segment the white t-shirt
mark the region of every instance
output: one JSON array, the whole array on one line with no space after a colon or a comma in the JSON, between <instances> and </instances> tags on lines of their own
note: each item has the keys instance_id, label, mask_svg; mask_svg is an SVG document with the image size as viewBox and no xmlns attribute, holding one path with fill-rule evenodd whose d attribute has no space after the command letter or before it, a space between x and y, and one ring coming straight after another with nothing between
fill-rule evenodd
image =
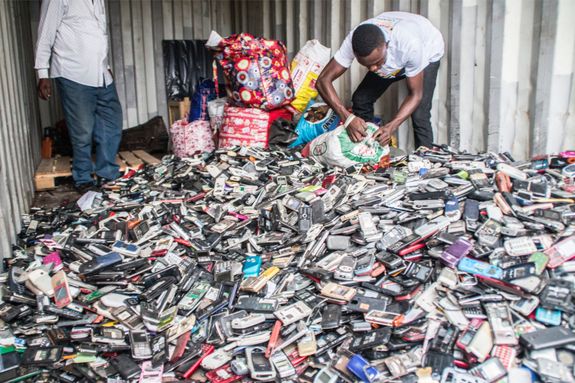
<instances>
[{"instance_id":1,"label":"white t-shirt","mask_svg":"<svg viewBox=\"0 0 575 383\"><path fill-rule=\"evenodd\" d=\"M444 53L444 43L441 33L429 20L422 16L404 12L385 12L360 24L373 24L380 27L388 44L386 61L376 73L385 78L394 78L404 70L407 77L412 77L418 74L430 63L439 61ZM352 47L352 37L355 27L347 36L339 49L333 57L341 66L350 67L355 57Z\"/></svg>"}]
</instances>

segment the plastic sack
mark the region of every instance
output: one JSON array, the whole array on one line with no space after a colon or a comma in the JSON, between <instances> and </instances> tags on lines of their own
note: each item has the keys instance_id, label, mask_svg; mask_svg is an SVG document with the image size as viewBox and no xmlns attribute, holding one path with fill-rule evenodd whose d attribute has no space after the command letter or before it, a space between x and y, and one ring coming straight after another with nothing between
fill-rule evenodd
<instances>
[{"instance_id":1,"label":"plastic sack","mask_svg":"<svg viewBox=\"0 0 575 383\"><path fill-rule=\"evenodd\" d=\"M207 104L208 114L210 118L210 124L214 132L218 132L223 122L224 113L224 109L227 102L227 97L223 97L208 102Z\"/></svg>"},{"instance_id":2,"label":"plastic sack","mask_svg":"<svg viewBox=\"0 0 575 383\"><path fill-rule=\"evenodd\" d=\"M208 152L209 153L215 151L215 146L210 125L208 121L203 121L199 120L189 123L183 119L177 121L171 126L170 133L173 153L180 158L193 156L194 155Z\"/></svg>"},{"instance_id":3,"label":"plastic sack","mask_svg":"<svg viewBox=\"0 0 575 383\"><path fill-rule=\"evenodd\" d=\"M322 45L318 40L314 39L306 42L306 43L295 56L291 63L290 69L295 93L295 98L291 104L294 108L301 112L304 111L310 100L315 99L318 94L316 87L316 82L319 75L331 58L331 49Z\"/></svg>"},{"instance_id":4,"label":"plastic sack","mask_svg":"<svg viewBox=\"0 0 575 383\"><path fill-rule=\"evenodd\" d=\"M206 40L162 40L164 70L164 74L166 93L169 100L181 100L194 94L198 81L202 78L209 78L212 74L212 68L213 54L205 46Z\"/></svg>"},{"instance_id":5,"label":"plastic sack","mask_svg":"<svg viewBox=\"0 0 575 383\"><path fill-rule=\"evenodd\" d=\"M327 166L346 168L358 164L377 164L383 156L389 155L389 146L381 146L373 137L379 126L368 122L366 130L367 135L363 141L356 143L351 141L344 126L342 125L330 132L323 134L312 141L309 146L309 155L321 163Z\"/></svg>"},{"instance_id":6,"label":"plastic sack","mask_svg":"<svg viewBox=\"0 0 575 383\"><path fill-rule=\"evenodd\" d=\"M202 120L206 121L209 120L208 109L208 102L213 100L217 98L216 92L216 88L213 80L209 79L201 79L197 85L194 93L192 97L191 102L190 110L188 116L188 122L192 122L198 120Z\"/></svg>"},{"instance_id":7,"label":"plastic sack","mask_svg":"<svg viewBox=\"0 0 575 383\"><path fill-rule=\"evenodd\" d=\"M246 33L236 34L223 38L213 30L205 46L215 52L215 58L224 70L227 86L235 106L260 108L266 110L272 110L288 104L293 100L294 94L292 82L287 63L286 48L282 42L274 40L266 40Z\"/></svg>"},{"instance_id":8,"label":"plastic sack","mask_svg":"<svg viewBox=\"0 0 575 383\"><path fill-rule=\"evenodd\" d=\"M318 102L311 101L304 113L299 120L295 130L298 135L297 140L292 143L289 147L295 147L309 142L324 133L334 130L338 125L340 121L339 117L327 104Z\"/></svg>"}]
</instances>

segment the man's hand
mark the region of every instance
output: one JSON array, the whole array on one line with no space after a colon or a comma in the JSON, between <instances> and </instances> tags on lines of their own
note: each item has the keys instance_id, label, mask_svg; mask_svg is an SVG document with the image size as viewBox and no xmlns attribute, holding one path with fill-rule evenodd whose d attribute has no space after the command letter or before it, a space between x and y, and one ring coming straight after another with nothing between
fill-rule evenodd
<instances>
[{"instance_id":1,"label":"man's hand","mask_svg":"<svg viewBox=\"0 0 575 383\"><path fill-rule=\"evenodd\" d=\"M352 142L360 142L365 138L366 134L366 122L361 118L356 116L349 124L346 129L349 136Z\"/></svg>"},{"instance_id":2,"label":"man's hand","mask_svg":"<svg viewBox=\"0 0 575 383\"><path fill-rule=\"evenodd\" d=\"M38 93L40 98L44 100L48 100L51 96L51 80L47 78L43 78L39 80L38 85Z\"/></svg>"},{"instance_id":3,"label":"man's hand","mask_svg":"<svg viewBox=\"0 0 575 383\"><path fill-rule=\"evenodd\" d=\"M391 138L391 136L397 128L396 124L391 122L380 127L373 136L373 138L377 140L380 144L380 145L384 146L388 144Z\"/></svg>"}]
</instances>

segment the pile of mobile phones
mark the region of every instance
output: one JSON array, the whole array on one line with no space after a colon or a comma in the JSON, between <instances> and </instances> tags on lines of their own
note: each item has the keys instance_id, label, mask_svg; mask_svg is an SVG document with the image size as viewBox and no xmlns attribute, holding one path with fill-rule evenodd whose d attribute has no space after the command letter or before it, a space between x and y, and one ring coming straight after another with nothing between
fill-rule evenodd
<instances>
[{"instance_id":1,"label":"pile of mobile phones","mask_svg":"<svg viewBox=\"0 0 575 383\"><path fill-rule=\"evenodd\" d=\"M218 383L247 382L397 382L482 383L565 382L575 382L575 189L572 177L563 168L575 160L573 151L519 162L508 153L469 154L444 145L434 145L381 163L327 168L318 161L319 148L306 157L296 150L239 147L183 159L168 155L156 164L134 170L103 188L89 208L80 211L73 205L51 209L34 207L24 218L19 240L0 277L0 381L80 382L151 382L206 381ZM260 60L261 69L274 63Z\"/></svg>"}]
</instances>

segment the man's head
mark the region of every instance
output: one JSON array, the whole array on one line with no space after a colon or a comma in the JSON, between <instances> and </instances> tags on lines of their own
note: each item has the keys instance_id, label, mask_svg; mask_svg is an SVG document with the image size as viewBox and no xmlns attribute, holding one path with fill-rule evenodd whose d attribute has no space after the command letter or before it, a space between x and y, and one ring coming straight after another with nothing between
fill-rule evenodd
<instances>
[{"instance_id":1,"label":"man's head","mask_svg":"<svg viewBox=\"0 0 575 383\"><path fill-rule=\"evenodd\" d=\"M355 29L352 36L352 48L357 59L360 64L367 67L371 71L376 71L379 67L385 63L386 44L384 34L378 26L371 24L362 24Z\"/></svg>"}]
</instances>

